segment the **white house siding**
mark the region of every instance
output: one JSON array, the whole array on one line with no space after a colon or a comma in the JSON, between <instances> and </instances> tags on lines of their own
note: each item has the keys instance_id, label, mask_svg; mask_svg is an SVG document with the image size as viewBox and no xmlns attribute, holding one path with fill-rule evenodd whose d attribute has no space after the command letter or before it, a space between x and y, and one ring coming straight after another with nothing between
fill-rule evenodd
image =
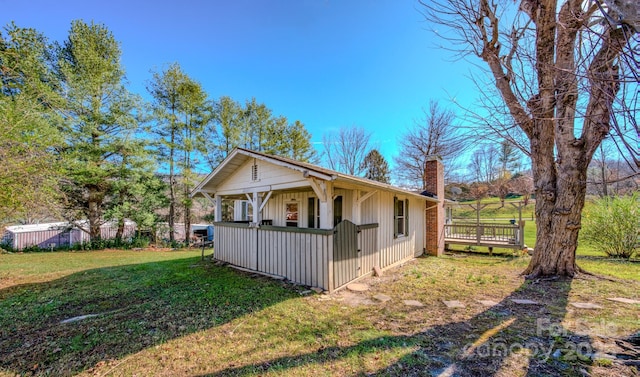
<instances>
[{"instance_id":1,"label":"white house siding","mask_svg":"<svg viewBox=\"0 0 640 377\"><path fill-rule=\"evenodd\" d=\"M301 173L297 171L258 160L256 164L258 167L258 180L252 180L252 167L255 160L249 159L234 173L219 186L217 190L222 192L234 190L250 190L251 187L277 186L299 182L307 184Z\"/></svg>"},{"instance_id":2,"label":"white house siding","mask_svg":"<svg viewBox=\"0 0 640 377\"><path fill-rule=\"evenodd\" d=\"M216 234L215 257L216 259L249 269L256 270L258 265L257 250L257 228L249 228L245 223L243 227L233 226L216 226Z\"/></svg>"},{"instance_id":3,"label":"white house siding","mask_svg":"<svg viewBox=\"0 0 640 377\"><path fill-rule=\"evenodd\" d=\"M360 251L360 276L365 275L371 272L375 266L380 266L380 255L378 247L378 236L379 230L376 226L375 228L367 228L360 231L358 235L358 247Z\"/></svg>"},{"instance_id":4,"label":"white house siding","mask_svg":"<svg viewBox=\"0 0 640 377\"><path fill-rule=\"evenodd\" d=\"M425 246L424 211L425 205L424 201L406 197L400 195L396 195L400 200L409 199L409 231L407 236L401 236L394 239L394 216L393 203L394 193L382 191L378 193L382 204L379 207L379 228L380 266L383 268L404 260L418 256L422 254Z\"/></svg>"},{"instance_id":5,"label":"white house siding","mask_svg":"<svg viewBox=\"0 0 640 377\"><path fill-rule=\"evenodd\" d=\"M253 228L245 224L216 223L216 249L214 254L216 259L259 272L286 278L295 283L327 289L331 289L330 270L330 254L333 243L333 235L331 231L315 231L306 232L302 230L296 231L292 229L274 229L268 226Z\"/></svg>"},{"instance_id":6,"label":"white house siding","mask_svg":"<svg viewBox=\"0 0 640 377\"><path fill-rule=\"evenodd\" d=\"M380 213L379 214L381 192L377 191L374 195L366 199L361 205L361 220L362 224L366 224L379 223Z\"/></svg>"},{"instance_id":7,"label":"white house siding","mask_svg":"<svg viewBox=\"0 0 640 377\"><path fill-rule=\"evenodd\" d=\"M286 220L285 216L286 208L286 203L294 202L298 204L298 227L307 228L308 204L308 197L315 197L315 194L311 191L308 192L303 192L281 193L274 192L264 208L262 218L264 219L273 221L272 225L277 226L286 226Z\"/></svg>"},{"instance_id":8,"label":"white house siding","mask_svg":"<svg viewBox=\"0 0 640 377\"><path fill-rule=\"evenodd\" d=\"M298 203L299 216L298 227L304 228L308 228L308 215L309 211L308 202L309 197L317 199L316 194L311 190L306 192L302 192L280 193L274 192L263 210L263 219L269 220L273 221L272 225L277 226L286 226L285 209L287 203L293 202ZM343 220L353 220L352 211L352 195L351 191L336 189L334 195L335 196L341 195L343 198Z\"/></svg>"},{"instance_id":9,"label":"white house siding","mask_svg":"<svg viewBox=\"0 0 640 377\"><path fill-rule=\"evenodd\" d=\"M331 234L320 234L275 230L264 227L259 231L258 252L258 271L273 275L286 277L295 283L327 289L329 285L329 276L327 267L329 258L330 247L333 241Z\"/></svg>"},{"instance_id":10,"label":"white house siding","mask_svg":"<svg viewBox=\"0 0 640 377\"><path fill-rule=\"evenodd\" d=\"M353 206L352 201L353 196L352 194L352 190L348 190L338 188L334 190L334 197L342 196L342 206L343 204L342 213L342 219L345 220L353 221L352 206ZM359 225L361 224L356 224Z\"/></svg>"}]
</instances>

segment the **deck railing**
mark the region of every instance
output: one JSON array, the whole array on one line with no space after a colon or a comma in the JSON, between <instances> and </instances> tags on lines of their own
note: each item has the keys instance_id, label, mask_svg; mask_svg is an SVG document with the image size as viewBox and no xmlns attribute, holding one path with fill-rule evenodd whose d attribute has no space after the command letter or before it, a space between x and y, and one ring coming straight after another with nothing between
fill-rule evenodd
<instances>
[{"instance_id":1,"label":"deck railing","mask_svg":"<svg viewBox=\"0 0 640 377\"><path fill-rule=\"evenodd\" d=\"M504 246L503 247L523 247L523 227L516 224L470 223L445 224L445 240L454 241L450 243L460 241L467 244Z\"/></svg>"}]
</instances>

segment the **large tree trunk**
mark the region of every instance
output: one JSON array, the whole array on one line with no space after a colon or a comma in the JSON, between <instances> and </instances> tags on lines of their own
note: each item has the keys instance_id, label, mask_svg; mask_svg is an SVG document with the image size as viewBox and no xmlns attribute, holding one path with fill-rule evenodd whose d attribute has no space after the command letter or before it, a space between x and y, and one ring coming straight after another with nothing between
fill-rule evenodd
<instances>
[{"instance_id":1,"label":"large tree trunk","mask_svg":"<svg viewBox=\"0 0 640 377\"><path fill-rule=\"evenodd\" d=\"M522 274L532 277L553 275L574 276L579 270L575 260L579 232L581 221L581 212L584 206L586 191L586 166L576 166L573 161L558 166L557 179L552 185L547 178L549 169L554 169L554 165L542 167L534 163L534 180L536 187L545 187L545 189L536 189L536 242L534 254L527 268Z\"/></svg>"}]
</instances>

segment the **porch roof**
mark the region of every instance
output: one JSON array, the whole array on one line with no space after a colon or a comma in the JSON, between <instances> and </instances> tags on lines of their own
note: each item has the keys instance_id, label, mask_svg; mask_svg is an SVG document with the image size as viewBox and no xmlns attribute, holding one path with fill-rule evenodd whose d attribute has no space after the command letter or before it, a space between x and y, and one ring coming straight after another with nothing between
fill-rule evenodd
<instances>
[{"instance_id":1,"label":"porch roof","mask_svg":"<svg viewBox=\"0 0 640 377\"><path fill-rule=\"evenodd\" d=\"M228 178L249 159L255 159L264 161L300 172L305 178L309 178L313 177L318 179L351 185L364 186L368 188L394 192L410 196L417 197L426 201L439 202L438 197L428 197L418 193L395 186L359 177L349 175L308 163L299 161L284 157L271 155L238 147L233 150L223 161L192 190L191 196L203 195L203 193L215 193L217 187Z\"/></svg>"}]
</instances>

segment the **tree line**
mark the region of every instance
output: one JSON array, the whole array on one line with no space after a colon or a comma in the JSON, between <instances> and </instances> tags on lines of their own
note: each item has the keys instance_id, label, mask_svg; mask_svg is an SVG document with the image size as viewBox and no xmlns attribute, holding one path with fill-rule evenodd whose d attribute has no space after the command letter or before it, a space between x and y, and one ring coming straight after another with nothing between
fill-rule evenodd
<instances>
[{"instance_id":1,"label":"tree line","mask_svg":"<svg viewBox=\"0 0 640 377\"><path fill-rule=\"evenodd\" d=\"M119 43L105 25L72 21L67 38L63 42L51 41L37 30L10 23L0 35L0 133L0 216L2 222L34 219L42 212L73 221L86 218L87 223L77 224L95 240L100 239L100 227L106 220L119 223L118 237L122 236L125 218L132 219L142 227L156 224L163 216L168 220L172 242L177 219L184 218L188 230L192 203L189 192L198 178L197 169L204 167L213 168L236 146L313 162L318 158L310 142L311 136L300 120L290 122L285 116L275 116L267 106L252 98L243 104L229 97L211 99L199 82L188 76L176 62L153 74L146 87L152 100L148 104L139 95L128 92ZM164 208L169 214L160 216Z\"/></svg>"},{"instance_id":2,"label":"tree line","mask_svg":"<svg viewBox=\"0 0 640 377\"><path fill-rule=\"evenodd\" d=\"M215 168L236 146L313 163L323 163L334 170L388 183L392 180L390 166L378 149L370 144L371 134L361 127L344 127L323 136L324 150L317 154L311 143L311 135L300 120L290 121L253 98L240 102L226 95L212 100L198 81L188 75L178 63L169 64L164 69L152 72L146 87L150 101L128 90L119 43L105 25L78 21L72 22L67 38L62 41L51 41L37 30L9 24L0 36L1 126L4 131L0 137L0 183L5 188L0 195L0 220L34 222L43 214L72 221L86 219L87 223L76 223L94 239L100 238L100 226L108 220L119 223L117 238L122 236L125 219L131 219L144 228L164 219L169 225L169 241L174 241L174 231L182 218L185 230L190 229L191 213L194 204L188 193L200 178L198 171ZM464 150L462 139L454 122L455 115L432 101L423 119L417 120L414 127L402 135L400 156L394 162L399 166L393 179L410 188L421 189L424 181L424 164L430 156L436 155L450 162Z\"/></svg>"}]
</instances>

